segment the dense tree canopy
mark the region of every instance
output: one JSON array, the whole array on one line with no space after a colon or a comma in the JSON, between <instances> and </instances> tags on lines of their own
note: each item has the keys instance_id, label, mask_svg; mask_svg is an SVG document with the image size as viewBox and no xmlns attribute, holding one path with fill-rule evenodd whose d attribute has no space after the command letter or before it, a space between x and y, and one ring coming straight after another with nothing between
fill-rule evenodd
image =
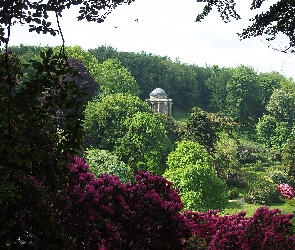
<instances>
[{"instance_id":1,"label":"dense tree canopy","mask_svg":"<svg viewBox=\"0 0 295 250\"><path fill-rule=\"evenodd\" d=\"M86 147L93 146L102 149L113 151L117 139L123 137L126 131L124 124L125 118L132 117L137 111L148 112L152 112L148 104L139 99L139 97L126 93L118 93L105 96L101 100L89 102L86 108L85 113L84 128L87 137L91 139L91 141L87 143Z\"/></svg>"},{"instance_id":2,"label":"dense tree canopy","mask_svg":"<svg viewBox=\"0 0 295 250\"><path fill-rule=\"evenodd\" d=\"M212 149L216 138L216 133L215 124L208 118L208 114L200 108L196 107L190 110L188 119L186 123L186 130L185 128L184 138L200 143L201 145L205 147L209 150Z\"/></svg>"},{"instance_id":3,"label":"dense tree canopy","mask_svg":"<svg viewBox=\"0 0 295 250\"><path fill-rule=\"evenodd\" d=\"M131 168L118 158L118 157L106 150L102 150L94 148L89 148L91 149L86 150L85 155L86 162L89 166L89 169L93 174L95 178L98 178L104 174L113 175L118 176L118 177L123 183L130 182L134 181L134 173Z\"/></svg>"},{"instance_id":4,"label":"dense tree canopy","mask_svg":"<svg viewBox=\"0 0 295 250\"><path fill-rule=\"evenodd\" d=\"M210 108L215 112L221 112L226 109L226 102L227 92L226 87L227 83L231 77L233 71L229 68L221 68L216 65L215 65L210 68L210 76L205 80L205 84L210 91L210 95L211 95L209 99L210 101Z\"/></svg>"},{"instance_id":5,"label":"dense tree canopy","mask_svg":"<svg viewBox=\"0 0 295 250\"><path fill-rule=\"evenodd\" d=\"M118 52L112 48L103 46L88 50L100 61L102 61L107 59L114 58L122 62L122 65L128 69L137 81L141 92L140 97L142 99L148 98L151 91L156 88L159 87L163 88L169 97L173 99L174 106L178 109L186 110L187 111L191 108L202 102L206 103L205 99L199 97L203 95L201 94L199 88L199 81L203 81L207 74L206 69L191 65L183 64L178 61L173 61L167 57L163 57L143 52L139 53L127 52Z\"/></svg>"},{"instance_id":6,"label":"dense tree canopy","mask_svg":"<svg viewBox=\"0 0 295 250\"><path fill-rule=\"evenodd\" d=\"M94 81L99 82L99 72L100 66L98 61L97 60L90 52L83 49L79 46L66 46L65 48L65 52L68 58L70 59L74 59L78 60L83 63L85 67L91 76L94 80ZM59 53L59 47L56 47L55 49L55 53Z\"/></svg>"},{"instance_id":7,"label":"dense tree canopy","mask_svg":"<svg viewBox=\"0 0 295 250\"><path fill-rule=\"evenodd\" d=\"M114 152L127 164L133 169L135 173L139 170L151 172L153 174L162 175L166 167L166 162L168 154L172 148L172 142L168 138L164 127L158 118L154 113L142 112L138 112L124 121L125 131L123 136L116 141Z\"/></svg>"},{"instance_id":8,"label":"dense tree canopy","mask_svg":"<svg viewBox=\"0 0 295 250\"><path fill-rule=\"evenodd\" d=\"M2 180L0 184L1 196L1 247L6 248L8 243L12 248L19 248L23 244L33 241L36 249L46 245L54 248L55 244L60 245L61 234L55 237L58 227L53 214L63 206L61 200L56 200L56 194L67 177L68 169L65 163L68 162L67 155L79 151L81 143L81 121L77 110L83 105L79 100L83 99L81 93L76 91L76 83L70 78L61 80L64 75L73 74L64 62L64 57L54 55L52 49L40 55L41 61L31 61L31 65L34 69L26 81L22 82L22 87L16 90L17 78L23 71L17 56L9 52L2 54L0 58L1 75L0 102L1 109L0 150L0 172ZM64 131L59 131L53 122L57 110L69 110L62 121ZM35 220L36 216L45 223L40 223ZM16 219L21 214L23 215Z\"/></svg>"},{"instance_id":9,"label":"dense tree canopy","mask_svg":"<svg viewBox=\"0 0 295 250\"><path fill-rule=\"evenodd\" d=\"M295 114L294 115L295 107L295 100L287 93L279 89L275 89L270 98L268 104L266 105L266 109L269 113L271 115L279 121L282 122L288 122L286 123L291 124L294 122Z\"/></svg>"},{"instance_id":10,"label":"dense tree canopy","mask_svg":"<svg viewBox=\"0 0 295 250\"><path fill-rule=\"evenodd\" d=\"M55 34L62 34L59 24L59 20L64 10L75 5L81 5L79 20L84 19L91 21L102 21L108 12L121 3L129 1L28 1L13 0L15 1L1 1L0 8L0 45L4 50L0 57L0 77L1 81L0 90L1 121L0 138L0 171L1 179L0 188L1 205L0 228L1 249L15 249L28 248L39 249L45 247L51 249L64 249L70 247L58 220L56 213L64 208L64 202L58 195L65 181L69 177L68 156L79 151L81 144L82 133L81 118L78 111L82 107L85 96L77 86L75 79L77 71L70 67L64 45L55 54L51 47L41 51L37 57L32 57L26 62L31 67L18 87L18 79L22 74L24 64L8 49L11 32L11 26L17 23L28 23L31 31ZM59 110L68 110L61 122L63 130L59 130L53 122ZM50 12L56 16L58 30L52 27L48 20Z\"/></svg>"},{"instance_id":11,"label":"dense tree canopy","mask_svg":"<svg viewBox=\"0 0 295 250\"><path fill-rule=\"evenodd\" d=\"M289 137L295 122L294 120L295 104L294 100L292 96L280 89L275 89L269 99L269 101L266 106L267 113L263 115L256 125L257 134L259 139L267 145L272 147L276 149L280 152L286 141Z\"/></svg>"},{"instance_id":12,"label":"dense tree canopy","mask_svg":"<svg viewBox=\"0 0 295 250\"><path fill-rule=\"evenodd\" d=\"M99 80L101 92L99 97L105 96L110 94L121 93L129 93L138 96L140 92L138 84L132 75L118 60L114 59L109 59L105 61L98 67L99 71Z\"/></svg>"},{"instance_id":13,"label":"dense tree canopy","mask_svg":"<svg viewBox=\"0 0 295 250\"><path fill-rule=\"evenodd\" d=\"M254 124L257 120L260 114L259 110L261 105L259 92L258 78L256 73L253 68L241 65L233 70L231 77L227 83L226 88L227 93L226 100L226 108L225 112L231 117L237 121L245 125L250 124Z\"/></svg>"}]
</instances>

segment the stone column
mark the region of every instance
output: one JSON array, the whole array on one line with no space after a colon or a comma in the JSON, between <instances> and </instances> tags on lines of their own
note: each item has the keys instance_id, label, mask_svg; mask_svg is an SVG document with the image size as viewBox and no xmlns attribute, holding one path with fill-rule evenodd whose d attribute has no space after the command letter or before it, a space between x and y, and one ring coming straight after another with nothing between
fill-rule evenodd
<instances>
[{"instance_id":1,"label":"stone column","mask_svg":"<svg viewBox=\"0 0 295 250\"><path fill-rule=\"evenodd\" d=\"M172 100L169 100L168 114L168 115L172 116Z\"/></svg>"},{"instance_id":2,"label":"stone column","mask_svg":"<svg viewBox=\"0 0 295 250\"><path fill-rule=\"evenodd\" d=\"M162 102L158 101L158 111L160 114L161 110L160 112L161 108L160 110L161 103Z\"/></svg>"}]
</instances>

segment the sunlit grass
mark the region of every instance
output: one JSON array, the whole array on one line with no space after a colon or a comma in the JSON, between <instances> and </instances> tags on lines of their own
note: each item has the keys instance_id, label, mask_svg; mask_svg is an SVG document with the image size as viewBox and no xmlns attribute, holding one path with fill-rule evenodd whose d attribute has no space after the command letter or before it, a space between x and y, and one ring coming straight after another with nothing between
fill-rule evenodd
<instances>
[{"instance_id":1,"label":"sunlit grass","mask_svg":"<svg viewBox=\"0 0 295 250\"><path fill-rule=\"evenodd\" d=\"M187 113L180 111L174 111L173 113L173 117L176 121L183 122L183 123L186 122L189 116Z\"/></svg>"},{"instance_id":2,"label":"sunlit grass","mask_svg":"<svg viewBox=\"0 0 295 250\"><path fill-rule=\"evenodd\" d=\"M243 200L236 200L238 201L233 201L229 202L227 206L223 212L219 214L225 215L228 214L228 215L237 214L238 212L245 211L247 217L252 216L258 208L262 206L263 205L249 204L248 203L241 201ZM295 213L295 207L289 204L285 203L274 203L266 207L270 208L268 209L273 209L277 208L279 209L285 214Z\"/></svg>"}]
</instances>

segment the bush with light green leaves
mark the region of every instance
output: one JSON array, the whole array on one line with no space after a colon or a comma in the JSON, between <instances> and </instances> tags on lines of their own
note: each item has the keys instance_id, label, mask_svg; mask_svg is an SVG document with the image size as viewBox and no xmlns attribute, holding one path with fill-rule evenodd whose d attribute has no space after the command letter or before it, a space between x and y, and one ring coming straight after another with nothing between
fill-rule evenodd
<instances>
[{"instance_id":1,"label":"bush with light green leaves","mask_svg":"<svg viewBox=\"0 0 295 250\"><path fill-rule=\"evenodd\" d=\"M168 137L165 129L158 117L154 113L140 112L136 112L132 117L128 118L124 121L125 130L125 134L120 138L116 142L114 153L120 157L123 161L133 169L135 174L136 174L138 170L147 171L157 175L162 175L167 167L166 163L168 154L169 154L172 148L172 143Z\"/></svg>"},{"instance_id":2,"label":"bush with light green leaves","mask_svg":"<svg viewBox=\"0 0 295 250\"><path fill-rule=\"evenodd\" d=\"M100 64L99 70L99 80L101 91L100 96L102 97L110 94L121 93L127 93L132 94L138 96L140 93L139 87L137 82L128 69L123 66L121 62L115 59L109 59Z\"/></svg>"},{"instance_id":3,"label":"bush with light green leaves","mask_svg":"<svg viewBox=\"0 0 295 250\"><path fill-rule=\"evenodd\" d=\"M85 154L86 162L89 166L90 171L92 172L95 178L99 178L102 174L106 174L118 176L119 179L124 183L129 182L133 182L134 180L133 172L131 168L122 161L116 156L106 150L102 150L94 148L92 148L87 150Z\"/></svg>"},{"instance_id":4,"label":"bush with light green leaves","mask_svg":"<svg viewBox=\"0 0 295 250\"><path fill-rule=\"evenodd\" d=\"M179 189L179 193L184 204L184 210L202 211L206 211L210 209L215 209L222 210L225 208L228 201L227 187L225 181L217 177L215 169L213 167L213 159L205 149L205 148L198 143L186 140L177 143L177 148L168 155L168 164L169 168L165 171L164 175L169 181L173 182L174 187Z\"/></svg>"},{"instance_id":5,"label":"bush with light green leaves","mask_svg":"<svg viewBox=\"0 0 295 250\"><path fill-rule=\"evenodd\" d=\"M151 113L153 112L146 102L144 102L138 97L134 95L127 93L118 93L116 94L112 94L105 96L99 101L95 101L89 102L84 112L85 116L83 125L86 136L85 148L86 147L90 148L91 146L96 148L110 150L108 151L113 151L115 144L117 140L125 135L126 131L125 127L124 122L126 118L131 117L136 113L140 111L145 112Z\"/></svg>"}]
</instances>

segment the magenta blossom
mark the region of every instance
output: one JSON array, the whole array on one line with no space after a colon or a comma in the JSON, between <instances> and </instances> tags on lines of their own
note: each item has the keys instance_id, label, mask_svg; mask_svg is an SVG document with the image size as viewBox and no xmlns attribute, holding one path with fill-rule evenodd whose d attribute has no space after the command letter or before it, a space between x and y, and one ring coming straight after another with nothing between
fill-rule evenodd
<instances>
[{"instance_id":1,"label":"magenta blossom","mask_svg":"<svg viewBox=\"0 0 295 250\"><path fill-rule=\"evenodd\" d=\"M283 195L285 198L290 199L294 197L295 195L294 189L288 184L279 184L277 188L279 193Z\"/></svg>"}]
</instances>

